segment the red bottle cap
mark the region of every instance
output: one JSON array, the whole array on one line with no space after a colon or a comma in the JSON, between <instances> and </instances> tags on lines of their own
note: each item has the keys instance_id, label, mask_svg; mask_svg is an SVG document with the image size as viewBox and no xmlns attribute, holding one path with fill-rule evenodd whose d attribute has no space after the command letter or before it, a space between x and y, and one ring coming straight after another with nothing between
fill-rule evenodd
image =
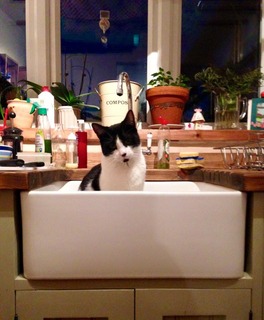
<instances>
[{"instance_id":1,"label":"red bottle cap","mask_svg":"<svg viewBox=\"0 0 264 320\"><path fill-rule=\"evenodd\" d=\"M48 86L43 86L42 88L42 92L46 91L50 92L50 90Z\"/></svg>"}]
</instances>

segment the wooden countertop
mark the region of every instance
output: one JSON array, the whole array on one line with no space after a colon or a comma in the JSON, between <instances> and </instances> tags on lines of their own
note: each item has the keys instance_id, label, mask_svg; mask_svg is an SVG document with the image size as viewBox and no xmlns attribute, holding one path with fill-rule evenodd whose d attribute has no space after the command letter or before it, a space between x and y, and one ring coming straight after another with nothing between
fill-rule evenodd
<instances>
[{"instance_id":1,"label":"wooden countertop","mask_svg":"<svg viewBox=\"0 0 264 320\"><path fill-rule=\"evenodd\" d=\"M203 146L220 147L228 145L235 145L251 141L255 141L260 138L264 138L264 134L263 131L255 130L257 131L247 130L183 130L171 129L170 134L171 146ZM147 133L152 132L154 145L157 140L158 136L158 129L149 128L139 129L139 133L142 143L142 145L146 145ZM36 129L32 128L30 129L23 129L24 144L34 144L35 140L35 135ZM89 129L85 131L87 131L88 143L90 145L98 145L99 142L97 137L93 130ZM71 132L68 130L66 130L66 135Z\"/></svg>"},{"instance_id":2,"label":"wooden countertop","mask_svg":"<svg viewBox=\"0 0 264 320\"><path fill-rule=\"evenodd\" d=\"M207 160L204 169L185 172L175 168L167 170L148 169L146 179L149 180L178 180L203 181L228 187L242 191L264 191L264 171L234 170L230 170L219 168L214 158L206 156ZM263 139L264 131L236 130L171 130L171 144L177 146L191 146L216 147L245 144L250 141L255 141L259 139ZM6 171L0 171L0 189L19 190L31 190L56 181L63 180L81 180L89 169L64 170L50 169L36 169L34 170ZM146 146L146 141L147 133L151 131L153 135L154 146L157 140L158 130L151 128L144 128L139 131L143 146ZM35 135L35 129L23 129L24 143L29 144L34 143ZM98 139L92 129L87 131L89 145L98 145ZM91 154L89 167L98 162L98 158L94 159ZM148 165L154 161L152 157L147 157Z\"/></svg>"},{"instance_id":3,"label":"wooden countertop","mask_svg":"<svg viewBox=\"0 0 264 320\"><path fill-rule=\"evenodd\" d=\"M161 170L155 169L148 169L147 172L146 180L159 181L163 180L182 181L180 180L195 181L202 181L227 187L242 191L252 192L255 191L264 191L264 171L250 171L242 169L238 170L214 169L209 169L204 169L186 172L176 169ZM88 170L89 169L62 170L54 169L34 169L30 170L8 171L0 171L0 190L30 190L61 180L81 180Z\"/></svg>"}]
</instances>

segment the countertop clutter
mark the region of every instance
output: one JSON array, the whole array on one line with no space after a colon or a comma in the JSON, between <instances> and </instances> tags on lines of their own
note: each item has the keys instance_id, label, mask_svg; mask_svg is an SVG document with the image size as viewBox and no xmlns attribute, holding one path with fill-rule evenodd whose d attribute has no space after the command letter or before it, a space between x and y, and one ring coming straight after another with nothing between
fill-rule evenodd
<instances>
[{"instance_id":1,"label":"countertop clutter","mask_svg":"<svg viewBox=\"0 0 264 320\"><path fill-rule=\"evenodd\" d=\"M254 141L258 139L261 132L263 136L263 131L241 130L179 130L175 129L170 131L170 135L171 145L182 146L199 146L206 147L211 146L215 147L224 146L228 143L229 145L232 144L243 143L249 141ZM138 131L143 145L145 144L147 139L147 135L150 131L152 134L154 144L157 140L158 130L150 127L144 127ZM35 140L35 133L36 129L32 128L30 129L23 129L24 144L34 144ZM87 129L88 145L98 145L99 141L96 135L92 129ZM69 131L65 130L66 134L71 132Z\"/></svg>"},{"instance_id":2,"label":"countertop clutter","mask_svg":"<svg viewBox=\"0 0 264 320\"><path fill-rule=\"evenodd\" d=\"M171 130L171 146L183 150L187 147L194 149L202 147L203 150L211 149L208 151L203 151L199 153L204 159L204 168L189 170L181 170L177 168L175 160L178 154L171 152L171 164L170 169L152 169L155 155L146 156L147 166L147 171L146 180L151 181L160 180L182 181L180 180L198 181L202 181L227 187L242 191L264 191L264 170L232 169L233 170L225 169L221 153L219 148L227 146L243 146L250 142L255 142L263 138L263 131L241 130ZM4 169L0 170L0 189L15 190L31 190L51 183L57 181L81 180L91 167L100 161L100 153L88 153L88 168L84 169L59 169L31 168L8 170ZM151 130L153 137L153 147L157 142L157 130L150 128L144 128L139 131L142 143L142 147L146 149L147 141L147 135ZM24 144L33 144L35 135L35 129L23 129ZM87 130L88 141L88 145L98 145L99 141L92 129ZM212 154L210 150L214 151Z\"/></svg>"},{"instance_id":3,"label":"countertop clutter","mask_svg":"<svg viewBox=\"0 0 264 320\"><path fill-rule=\"evenodd\" d=\"M227 170L229 169L212 169L207 168L203 169L186 171L175 169L165 169L167 170L151 169L147 170L146 180L151 181L169 181L180 181L184 180L189 181L202 181L235 189L241 191L249 192L260 191L264 191L264 171L257 171L241 169ZM89 169L76 169L72 170L52 169L27 169L0 171L0 189L3 190L31 190L51 183L57 181L81 180L83 176L87 173Z\"/></svg>"}]
</instances>

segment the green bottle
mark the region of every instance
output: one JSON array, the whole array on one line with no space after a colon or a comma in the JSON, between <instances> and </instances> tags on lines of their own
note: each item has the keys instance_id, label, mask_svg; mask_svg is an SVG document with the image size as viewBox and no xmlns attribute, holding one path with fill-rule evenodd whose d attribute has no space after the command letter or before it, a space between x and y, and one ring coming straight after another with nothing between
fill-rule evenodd
<instances>
[{"instance_id":1,"label":"green bottle","mask_svg":"<svg viewBox=\"0 0 264 320\"><path fill-rule=\"evenodd\" d=\"M157 162L157 169L169 169L170 167L170 149L169 151L170 143L170 129L166 120L162 118L160 118L161 125L160 125L158 133L158 143Z\"/></svg>"},{"instance_id":2,"label":"green bottle","mask_svg":"<svg viewBox=\"0 0 264 320\"><path fill-rule=\"evenodd\" d=\"M40 100L40 105L37 109L38 114L37 121L37 129L35 139L35 151L38 152L52 153L51 144L51 130L49 122L47 115L47 109L42 106Z\"/></svg>"}]
</instances>

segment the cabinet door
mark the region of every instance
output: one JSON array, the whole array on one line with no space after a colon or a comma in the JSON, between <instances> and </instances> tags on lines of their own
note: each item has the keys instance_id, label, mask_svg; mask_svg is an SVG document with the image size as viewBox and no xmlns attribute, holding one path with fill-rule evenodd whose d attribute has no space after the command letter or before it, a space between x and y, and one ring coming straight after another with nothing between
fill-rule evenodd
<instances>
[{"instance_id":1,"label":"cabinet door","mask_svg":"<svg viewBox=\"0 0 264 320\"><path fill-rule=\"evenodd\" d=\"M16 312L19 320L63 320L68 319L89 320L109 320L125 320L134 320L134 290L80 290L76 291L72 290L44 290L38 291L18 291L16 294Z\"/></svg>"},{"instance_id":2,"label":"cabinet door","mask_svg":"<svg viewBox=\"0 0 264 320\"><path fill-rule=\"evenodd\" d=\"M136 291L136 320L187 320L191 319L196 320L248 320L251 307L251 293L250 289L148 289L140 289Z\"/></svg>"}]
</instances>

